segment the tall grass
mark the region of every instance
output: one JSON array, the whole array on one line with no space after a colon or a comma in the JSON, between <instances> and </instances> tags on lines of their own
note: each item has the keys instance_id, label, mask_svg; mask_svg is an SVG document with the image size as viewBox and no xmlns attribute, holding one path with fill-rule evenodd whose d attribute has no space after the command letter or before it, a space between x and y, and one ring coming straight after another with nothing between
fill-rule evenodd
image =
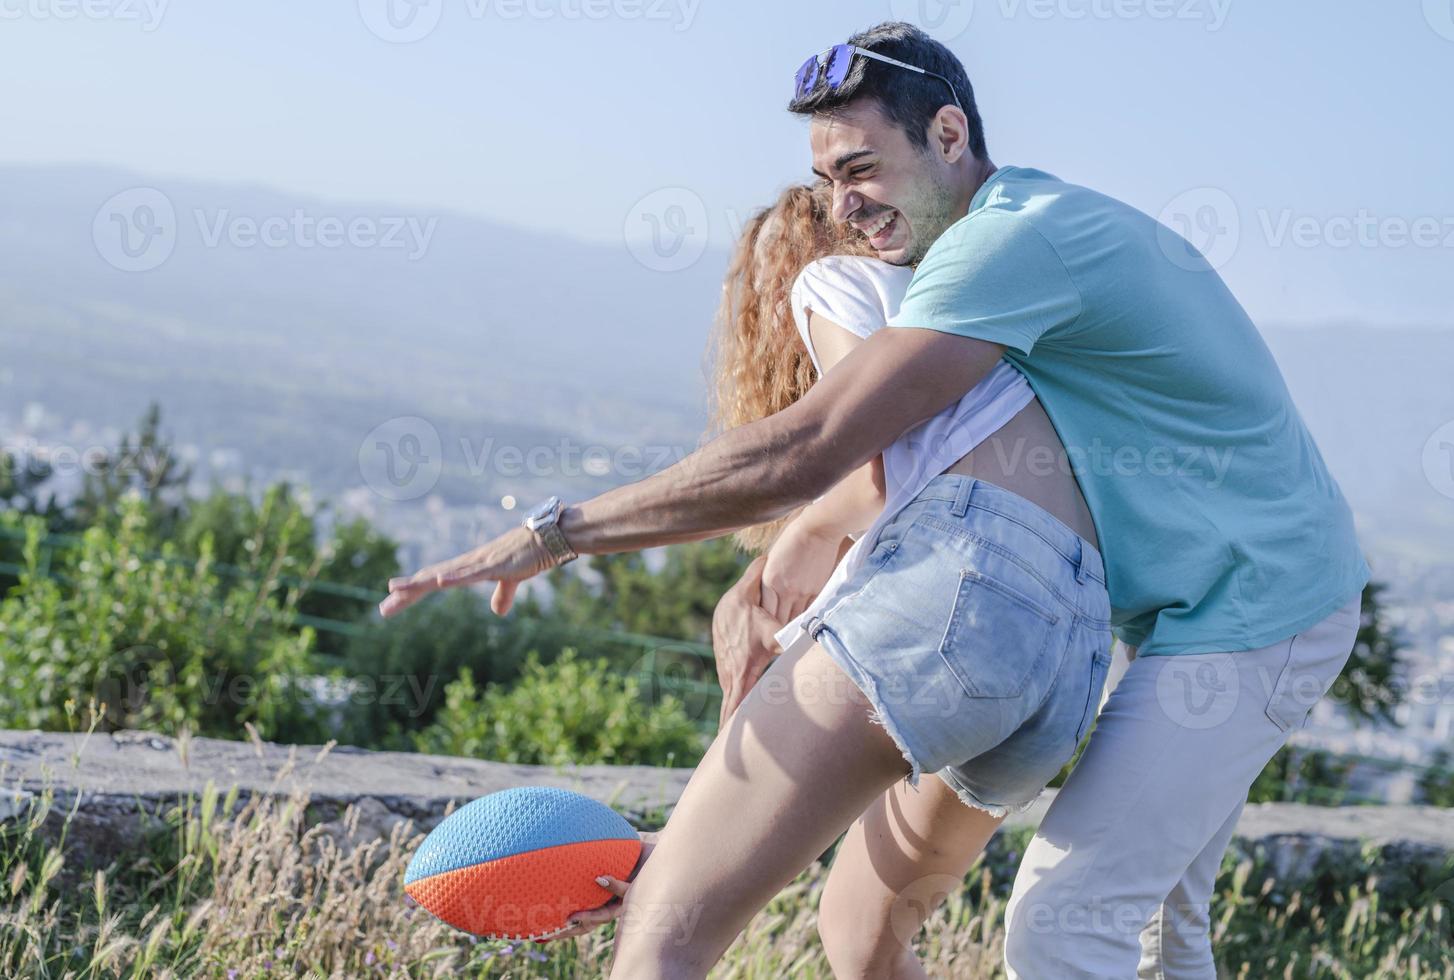
<instances>
[{"instance_id":1,"label":"tall grass","mask_svg":"<svg viewBox=\"0 0 1454 980\"><path fill-rule=\"evenodd\" d=\"M578 939L542 944L478 941L444 926L404 897L403 871L421 836L405 821L383 838L360 829L356 807L332 823L311 822L303 794L256 795L244 801L209 784L202 794L166 811L163 826L126 858L97 869L73 833L74 809L67 811L50 791L38 794L23 814L0 825L0 976L50 978L216 977L345 977L562 978L602 976L609 959L612 926ZM1258 861L1228 861L1214 906L1215 940L1227 975L1242 978L1382 978L1386 980L1454 980L1448 910L1436 901L1417 908L1390 909L1378 893L1376 871L1315 901L1302 890L1284 894ZM1010 850L977 865L920 934L916 944L931 976L977 980L1002 977L1003 917L1009 870L1022 839L1013 838ZM815 912L827 869L816 864L781 892L752 922L712 975L737 980L831 977L816 932Z\"/></svg>"}]
</instances>

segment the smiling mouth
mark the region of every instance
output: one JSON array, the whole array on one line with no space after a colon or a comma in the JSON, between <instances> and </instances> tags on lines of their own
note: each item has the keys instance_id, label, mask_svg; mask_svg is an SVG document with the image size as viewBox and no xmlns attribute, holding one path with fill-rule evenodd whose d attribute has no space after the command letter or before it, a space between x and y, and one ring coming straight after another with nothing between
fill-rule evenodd
<instances>
[{"instance_id":1,"label":"smiling mouth","mask_svg":"<svg viewBox=\"0 0 1454 980\"><path fill-rule=\"evenodd\" d=\"M869 241L870 245L876 248L883 248L887 243L897 226L898 211L890 209L873 221L859 227Z\"/></svg>"}]
</instances>

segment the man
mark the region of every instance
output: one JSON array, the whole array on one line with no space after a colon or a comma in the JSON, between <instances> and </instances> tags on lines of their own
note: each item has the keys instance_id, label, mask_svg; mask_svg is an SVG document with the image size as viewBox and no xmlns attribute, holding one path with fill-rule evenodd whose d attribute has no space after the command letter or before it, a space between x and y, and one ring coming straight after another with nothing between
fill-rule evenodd
<instances>
[{"instance_id":1,"label":"man","mask_svg":"<svg viewBox=\"0 0 1454 980\"><path fill-rule=\"evenodd\" d=\"M704 538L774 518L819 495L910 427L956 399L1005 356L1025 373L1062 440L1099 534L1117 634L1140 653L1106 703L1085 755L1050 809L1022 864L1008 912L1007 962L1011 976L1046 980L1133 975L1161 977L1214 977L1206 918L1214 876L1252 780L1333 682L1352 649L1366 569L1348 508L1305 429L1266 346L1216 273L1182 240L1126 205L1035 171L992 164L969 80L952 52L908 24L884 24L805 65L791 110L809 117L814 170L833 185L836 217L863 230L882 259L917 269L898 317L845 358L799 403L769 419L731 431L667 471L572 508L549 508L534 529L518 529L469 554L391 584L386 616L440 587L494 579L496 612L506 611L519 582L569 557ZM703 762L786 773L771 800L843 825L894 773L894 746L843 707L803 701L796 722L762 714L753 689L712 749L742 755ZM680 948L642 936L617 945L621 975L700 976L741 927L742 915L711 913ZM768 656L750 579L734 590L717 617L728 691L746 691ZM652 856L632 886L626 904L724 901L745 908L773 889L775 880L709 865L701 892L672 891ZM681 819L697 833L746 833L709 812L733 799L708 776ZM799 757L796 742L829 727L858 765L821 774L821 760ZM779 849L789 865L824 841L784 821L754 846ZM837 683L832 665L809 655L784 670ZM669 826L659 850L684 853ZM733 650L729 636L759 637Z\"/></svg>"}]
</instances>

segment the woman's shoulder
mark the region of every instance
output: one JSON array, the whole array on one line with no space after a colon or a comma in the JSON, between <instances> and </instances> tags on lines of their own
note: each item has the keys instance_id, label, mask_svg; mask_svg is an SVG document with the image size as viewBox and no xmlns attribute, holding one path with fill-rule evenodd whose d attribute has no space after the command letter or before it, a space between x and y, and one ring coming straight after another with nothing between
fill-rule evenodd
<instances>
[{"instance_id":1,"label":"woman's shoulder","mask_svg":"<svg viewBox=\"0 0 1454 980\"><path fill-rule=\"evenodd\" d=\"M817 259L805 266L798 278L798 282L829 287L895 286L906 287L912 276L912 268L893 265L875 257L855 255L829 255Z\"/></svg>"},{"instance_id":2,"label":"woman's shoulder","mask_svg":"<svg viewBox=\"0 0 1454 980\"><path fill-rule=\"evenodd\" d=\"M799 275L792 290L795 319L810 310L837 323L856 335L865 336L885 325L889 317L896 313L912 276L912 269L891 265L873 257L831 254L808 264Z\"/></svg>"}]
</instances>

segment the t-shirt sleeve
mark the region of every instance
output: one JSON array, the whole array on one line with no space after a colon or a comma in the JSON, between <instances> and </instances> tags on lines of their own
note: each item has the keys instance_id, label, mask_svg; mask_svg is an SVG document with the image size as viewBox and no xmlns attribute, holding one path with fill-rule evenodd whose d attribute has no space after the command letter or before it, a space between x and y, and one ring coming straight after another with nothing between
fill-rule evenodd
<instances>
[{"instance_id":1,"label":"t-shirt sleeve","mask_svg":"<svg viewBox=\"0 0 1454 980\"><path fill-rule=\"evenodd\" d=\"M1022 216L994 209L983 209L952 225L931 247L916 271L898 313L889 320L888 326L926 328L997 343L1026 355L1046 333L1075 321L1082 309L1081 295L1052 245Z\"/></svg>"},{"instance_id":2,"label":"t-shirt sleeve","mask_svg":"<svg viewBox=\"0 0 1454 980\"><path fill-rule=\"evenodd\" d=\"M810 311L842 327L857 336L864 338L886 325L887 317L883 298L866 272L856 269L850 264L838 261L839 257L831 257L810 262L801 272L792 291L795 318L806 340L806 313Z\"/></svg>"}]
</instances>

